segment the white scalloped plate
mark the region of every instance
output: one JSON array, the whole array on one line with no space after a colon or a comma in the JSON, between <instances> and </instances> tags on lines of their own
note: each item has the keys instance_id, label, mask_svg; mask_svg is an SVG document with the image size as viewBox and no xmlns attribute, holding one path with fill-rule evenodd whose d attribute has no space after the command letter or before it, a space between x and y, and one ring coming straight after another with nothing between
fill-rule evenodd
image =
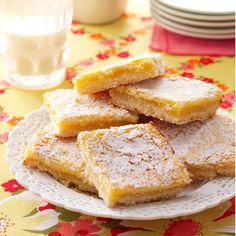
<instances>
[{"instance_id":1,"label":"white scalloped plate","mask_svg":"<svg viewBox=\"0 0 236 236\"><path fill-rule=\"evenodd\" d=\"M137 206L121 207L112 209L107 207L101 199L74 191L66 187L50 176L44 173L29 169L22 165L23 154L28 141L36 130L42 128L50 122L46 108L43 107L38 110L34 111L27 115L25 119L19 123L15 129L10 133L7 145L7 160L13 173L15 174L17 181L31 191L39 195L47 201L54 204L65 208L69 210L95 216L108 217L119 219L148 220L181 216L196 213L217 205L224 201L226 201L234 195L234 178L222 177L206 182L203 182L193 185L180 194L175 199L157 202L135 205Z\"/></svg>"}]
</instances>

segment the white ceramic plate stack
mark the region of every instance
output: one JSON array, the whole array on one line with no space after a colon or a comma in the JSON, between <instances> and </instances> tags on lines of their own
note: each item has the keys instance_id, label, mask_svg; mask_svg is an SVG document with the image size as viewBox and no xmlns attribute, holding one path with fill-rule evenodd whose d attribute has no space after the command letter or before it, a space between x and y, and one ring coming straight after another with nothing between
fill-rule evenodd
<instances>
[{"instance_id":1,"label":"white ceramic plate stack","mask_svg":"<svg viewBox=\"0 0 236 236\"><path fill-rule=\"evenodd\" d=\"M157 24L170 31L184 35L201 38L218 39L227 39L235 37L235 17L234 6L235 0L199 0L195 1L187 0L150 0L151 10L152 15L156 21Z\"/></svg>"}]
</instances>

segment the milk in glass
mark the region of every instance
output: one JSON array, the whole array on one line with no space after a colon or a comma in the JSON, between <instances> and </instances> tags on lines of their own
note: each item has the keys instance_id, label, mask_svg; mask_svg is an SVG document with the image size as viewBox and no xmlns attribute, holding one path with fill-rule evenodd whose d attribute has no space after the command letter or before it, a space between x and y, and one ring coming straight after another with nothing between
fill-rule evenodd
<instances>
[{"instance_id":1,"label":"milk in glass","mask_svg":"<svg viewBox=\"0 0 236 236\"><path fill-rule=\"evenodd\" d=\"M43 89L55 86L61 83L64 78L65 69L69 54L69 31L72 18L72 5L71 0L39 0L0 0L0 21L1 45L0 50L4 67L4 79L16 87L27 89Z\"/></svg>"}]
</instances>

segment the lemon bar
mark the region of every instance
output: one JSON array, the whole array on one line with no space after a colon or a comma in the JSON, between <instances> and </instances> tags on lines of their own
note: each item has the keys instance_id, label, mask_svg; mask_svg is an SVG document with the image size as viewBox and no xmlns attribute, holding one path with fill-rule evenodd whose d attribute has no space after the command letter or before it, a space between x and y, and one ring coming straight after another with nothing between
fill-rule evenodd
<instances>
[{"instance_id":1,"label":"lemon bar","mask_svg":"<svg viewBox=\"0 0 236 236\"><path fill-rule=\"evenodd\" d=\"M83 191L95 193L97 189L92 185L88 183L85 178L84 171L84 163L80 153L80 149L76 143L76 138L60 138L55 135L54 129L52 124L50 124L43 129L36 132L27 147L24 155L23 164L29 167L32 167L48 173L50 174L63 184L69 187L72 187L78 190Z\"/></svg>"},{"instance_id":2,"label":"lemon bar","mask_svg":"<svg viewBox=\"0 0 236 236\"><path fill-rule=\"evenodd\" d=\"M144 54L118 62L100 69L94 70L86 73L80 74L73 80L74 86L77 91L82 94L89 94L102 91L122 85L136 82L148 79L149 78L153 78L164 73L164 66L161 58L159 54L149 53L144 53Z\"/></svg>"},{"instance_id":3,"label":"lemon bar","mask_svg":"<svg viewBox=\"0 0 236 236\"><path fill-rule=\"evenodd\" d=\"M81 131L88 130L92 130L100 128L107 128L113 126L125 125L132 123L137 123L138 116L124 109L115 106L109 102L109 97L106 93L102 93L90 95L79 96L75 90L71 89L60 89L55 91L46 93L44 97L45 104L48 109L51 118L55 127L56 133L58 136L65 137L72 137L77 135Z\"/></svg>"},{"instance_id":4,"label":"lemon bar","mask_svg":"<svg viewBox=\"0 0 236 236\"><path fill-rule=\"evenodd\" d=\"M172 150L165 139L152 124L137 124L118 127L113 127L109 129L102 129L94 131L87 131L79 133L78 139L81 150L81 154L86 164L85 170L85 174L89 181L95 185L101 198L103 198L108 207L113 207L120 204L127 205L132 205L139 203L171 198L177 194L183 187L190 183L189 173L184 165L176 159Z\"/></svg>"},{"instance_id":5,"label":"lemon bar","mask_svg":"<svg viewBox=\"0 0 236 236\"><path fill-rule=\"evenodd\" d=\"M176 124L182 124L196 120L204 120L214 115L216 110L221 102L222 98L222 91L217 86L200 81L175 75L167 75L133 84L118 87L110 90L110 95L114 104L127 109L140 112L142 114L156 118Z\"/></svg>"},{"instance_id":6,"label":"lemon bar","mask_svg":"<svg viewBox=\"0 0 236 236\"><path fill-rule=\"evenodd\" d=\"M235 151L235 129L234 131L235 122L231 115L222 111L217 111L216 116L204 121L196 121L181 125L176 125L165 122L159 120L155 120L156 125L162 134L167 138L177 157L183 160L186 164L190 173L191 173L194 179L210 179L218 175L223 176L234 176L235 160L234 161Z\"/></svg>"}]
</instances>

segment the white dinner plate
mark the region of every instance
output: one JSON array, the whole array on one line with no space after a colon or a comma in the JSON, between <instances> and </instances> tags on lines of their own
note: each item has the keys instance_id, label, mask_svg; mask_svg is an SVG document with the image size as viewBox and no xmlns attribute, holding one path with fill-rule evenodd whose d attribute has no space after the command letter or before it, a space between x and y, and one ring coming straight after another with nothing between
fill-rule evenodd
<instances>
[{"instance_id":1,"label":"white dinner plate","mask_svg":"<svg viewBox=\"0 0 236 236\"><path fill-rule=\"evenodd\" d=\"M235 37L235 35L234 34L224 35L212 35L196 33L191 32L177 29L172 26L166 24L156 20L157 24L170 31L175 33L188 36L197 38L210 39L231 39Z\"/></svg>"},{"instance_id":2,"label":"white dinner plate","mask_svg":"<svg viewBox=\"0 0 236 236\"><path fill-rule=\"evenodd\" d=\"M151 8L152 13L154 17L157 21L175 28L180 30L183 31L187 31L193 33L205 34L210 35L222 35L233 34L233 36L235 32L235 28L234 27L228 28L208 28L192 26L187 25L178 23L166 18L162 17L161 15L155 14Z\"/></svg>"},{"instance_id":3,"label":"white dinner plate","mask_svg":"<svg viewBox=\"0 0 236 236\"><path fill-rule=\"evenodd\" d=\"M209 181L201 182L191 186L174 199L164 201L141 204L126 207L108 208L101 199L84 193L80 193L66 187L49 175L32 169L26 168L22 163L23 156L27 143L31 138L34 132L38 129L42 128L50 122L49 116L45 107L42 107L41 109L34 111L27 115L23 121L19 122L16 128L9 134L9 140L7 144L6 157L12 171L15 175L18 182L36 194L39 195L47 201L51 203L65 208L74 211L89 215L122 219L145 220L176 217L196 213L217 205L231 198L234 194L234 178L226 177L219 177Z\"/></svg>"},{"instance_id":4,"label":"white dinner plate","mask_svg":"<svg viewBox=\"0 0 236 236\"><path fill-rule=\"evenodd\" d=\"M234 21L235 19L235 14L223 15L207 15L194 13L186 12L166 6L159 2L155 0L150 0L152 6L156 6L154 7L157 8L161 10L174 15L178 17L183 17L189 19L199 20L208 21Z\"/></svg>"},{"instance_id":5,"label":"white dinner plate","mask_svg":"<svg viewBox=\"0 0 236 236\"><path fill-rule=\"evenodd\" d=\"M224 39L233 39L234 37L234 35L216 35L212 36L214 35L209 35L203 34L203 35L196 33L194 33L186 31L182 31L172 27L164 24L160 22L156 22L159 23L157 24L168 30L175 33L183 35L192 37L196 38L209 39L213 39L217 40Z\"/></svg>"},{"instance_id":6,"label":"white dinner plate","mask_svg":"<svg viewBox=\"0 0 236 236\"><path fill-rule=\"evenodd\" d=\"M235 8L235 0L185 0L156 0L169 7L171 7L179 10L184 11L195 13L208 14L218 14L223 15L230 14L234 14L233 8L234 10Z\"/></svg>"},{"instance_id":7,"label":"white dinner plate","mask_svg":"<svg viewBox=\"0 0 236 236\"><path fill-rule=\"evenodd\" d=\"M224 21L220 22L216 21L208 21L194 20L181 17L178 16L178 17L172 14L168 13L164 11L159 8L157 8L154 6L153 5L152 9L156 14L171 20L181 24L192 25L192 26L205 27L219 28L228 27L234 27L235 25L235 21Z\"/></svg>"}]
</instances>

